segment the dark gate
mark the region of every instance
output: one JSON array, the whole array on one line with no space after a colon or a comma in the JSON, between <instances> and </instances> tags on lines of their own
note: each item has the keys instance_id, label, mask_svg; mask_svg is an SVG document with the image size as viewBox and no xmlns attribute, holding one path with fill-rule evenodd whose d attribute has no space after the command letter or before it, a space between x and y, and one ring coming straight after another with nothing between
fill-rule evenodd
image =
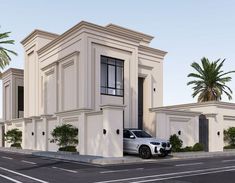
<instances>
[{"instance_id":1,"label":"dark gate","mask_svg":"<svg viewBox=\"0 0 235 183\"><path fill-rule=\"evenodd\" d=\"M209 132L209 124L208 120L205 115L200 115L199 118L199 143L203 144L204 150L204 151L208 151L209 147L209 140L208 136Z\"/></svg>"},{"instance_id":2,"label":"dark gate","mask_svg":"<svg viewBox=\"0 0 235 183\"><path fill-rule=\"evenodd\" d=\"M138 129L143 129L143 86L144 78L140 78L139 76L138 81Z\"/></svg>"}]
</instances>

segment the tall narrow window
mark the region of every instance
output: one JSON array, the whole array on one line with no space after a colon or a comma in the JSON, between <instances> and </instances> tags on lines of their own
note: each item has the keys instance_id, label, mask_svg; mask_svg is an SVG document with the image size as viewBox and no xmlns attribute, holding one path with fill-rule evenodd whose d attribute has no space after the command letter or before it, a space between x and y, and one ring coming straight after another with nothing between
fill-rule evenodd
<instances>
[{"instance_id":1,"label":"tall narrow window","mask_svg":"<svg viewBox=\"0 0 235 183\"><path fill-rule=\"evenodd\" d=\"M107 95L122 96L123 96L124 92L124 71L123 69L124 65L124 61L122 60L104 56L101 56L101 94Z\"/></svg>"},{"instance_id":2,"label":"tall narrow window","mask_svg":"<svg viewBox=\"0 0 235 183\"><path fill-rule=\"evenodd\" d=\"M22 118L23 117L24 107L24 87L22 86L18 86L18 118Z\"/></svg>"}]
</instances>

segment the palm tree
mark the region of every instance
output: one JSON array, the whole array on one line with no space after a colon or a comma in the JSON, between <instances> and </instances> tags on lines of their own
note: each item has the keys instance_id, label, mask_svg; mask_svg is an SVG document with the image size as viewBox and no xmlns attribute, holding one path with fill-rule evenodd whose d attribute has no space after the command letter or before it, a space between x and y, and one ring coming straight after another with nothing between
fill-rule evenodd
<instances>
[{"instance_id":1,"label":"palm tree","mask_svg":"<svg viewBox=\"0 0 235 183\"><path fill-rule=\"evenodd\" d=\"M220 59L210 62L207 58L203 57L201 60L201 67L198 63L194 62L190 65L196 70L196 73L191 73L187 76L196 79L187 83L187 85L193 85L193 91L194 89L193 95L192 93L193 98L198 95L198 102L214 101L218 101L221 100L221 97L224 92L227 96L230 101L232 98L231 93L232 95L232 90L225 84L230 81L231 81L232 77L226 76L231 73L234 73L235 71L224 72L222 69L225 59L221 61Z\"/></svg>"},{"instance_id":2,"label":"palm tree","mask_svg":"<svg viewBox=\"0 0 235 183\"><path fill-rule=\"evenodd\" d=\"M0 33L0 68L3 69L5 68L5 66L9 65L9 64L11 60L11 56L10 58L9 53L16 55L17 55L17 53L11 50L7 49L4 47L3 46L3 45L10 44L14 44L15 41L13 40L9 40L9 34L12 32L3 32L5 33Z\"/></svg>"}]
</instances>

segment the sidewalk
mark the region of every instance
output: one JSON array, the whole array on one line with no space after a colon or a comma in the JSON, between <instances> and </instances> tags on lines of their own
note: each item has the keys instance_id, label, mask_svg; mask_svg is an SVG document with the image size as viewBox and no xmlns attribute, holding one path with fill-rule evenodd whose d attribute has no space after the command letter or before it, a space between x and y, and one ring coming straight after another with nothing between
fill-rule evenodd
<instances>
[{"instance_id":1,"label":"sidewalk","mask_svg":"<svg viewBox=\"0 0 235 183\"><path fill-rule=\"evenodd\" d=\"M79 155L79 153L59 152L37 151L33 150L19 149L6 148L0 147L0 151L8 152L13 153L30 154L43 157L52 158L63 160L73 161L87 163L97 164L101 165L116 164L136 163L151 162L155 162L168 161L184 159L205 158L211 157L230 156L235 156L235 150L226 150L223 152L189 152L173 153L169 156L165 158L155 157L151 159L147 159L147 160L139 158L138 156L134 156L130 155L119 158L106 158L99 156Z\"/></svg>"}]
</instances>

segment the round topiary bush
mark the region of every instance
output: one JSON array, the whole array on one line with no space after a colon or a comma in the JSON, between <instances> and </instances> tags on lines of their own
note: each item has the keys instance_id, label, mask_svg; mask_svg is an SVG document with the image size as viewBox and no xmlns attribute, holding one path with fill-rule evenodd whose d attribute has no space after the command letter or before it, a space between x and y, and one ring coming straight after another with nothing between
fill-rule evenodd
<instances>
[{"instance_id":1,"label":"round topiary bush","mask_svg":"<svg viewBox=\"0 0 235 183\"><path fill-rule=\"evenodd\" d=\"M78 128L75 127L69 124L64 124L60 126L57 126L51 133L51 134L53 138L50 142L55 142L60 147L59 150L60 151L76 152L76 146L78 143Z\"/></svg>"},{"instance_id":2,"label":"round topiary bush","mask_svg":"<svg viewBox=\"0 0 235 183\"><path fill-rule=\"evenodd\" d=\"M195 151L203 151L204 149L203 144L199 143L197 143L193 146L192 150Z\"/></svg>"},{"instance_id":3,"label":"round topiary bush","mask_svg":"<svg viewBox=\"0 0 235 183\"><path fill-rule=\"evenodd\" d=\"M16 129L9 130L5 133L7 134L4 134L5 140L6 141L11 144L11 147L21 148L22 136L22 131L18 130L20 129L14 128Z\"/></svg>"}]
</instances>

